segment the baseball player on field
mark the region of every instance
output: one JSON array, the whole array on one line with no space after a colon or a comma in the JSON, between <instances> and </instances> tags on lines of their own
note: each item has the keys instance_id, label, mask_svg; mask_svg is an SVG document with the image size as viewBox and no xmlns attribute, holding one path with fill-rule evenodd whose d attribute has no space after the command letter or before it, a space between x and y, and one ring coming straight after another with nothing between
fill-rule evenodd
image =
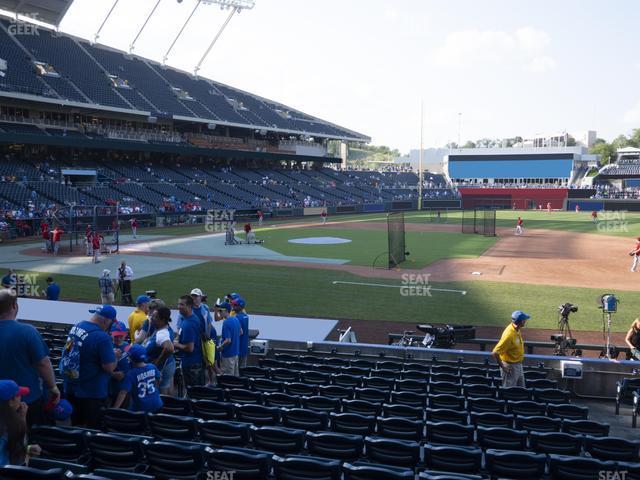
<instances>
[{"instance_id":1,"label":"baseball player on field","mask_svg":"<svg viewBox=\"0 0 640 480\"><path fill-rule=\"evenodd\" d=\"M633 257L633 261L631 269L631 272L635 272L639 261L640 253L640 237L638 237L636 243L635 248L631 251L628 254Z\"/></svg>"},{"instance_id":2,"label":"baseball player on field","mask_svg":"<svg viewBox=\"0 0 640 480\"><path fill-rule=\"evenodd\" d=\"M523 221L521 217L518 217L515 234L519 236L523 234Z\"/></svg>"}]
</instances>

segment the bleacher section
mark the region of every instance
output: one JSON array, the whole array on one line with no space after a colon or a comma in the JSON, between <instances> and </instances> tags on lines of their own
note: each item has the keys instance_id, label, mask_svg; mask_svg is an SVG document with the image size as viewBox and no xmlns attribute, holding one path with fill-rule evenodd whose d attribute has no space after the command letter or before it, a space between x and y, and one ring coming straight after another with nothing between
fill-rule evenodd
<instances>
[{"instance_id":1,"label":"bleacher section","mask_svg":"<svg viewBox=\"0 0 640 480\"><path fill-rule=\"evenodd\" d=\"M274 129L307 135L348 138L357 141L368 141L367 137L239 90L204 78L195 79L189 74L137 57L132 57L104 46L94 45L80 39L38 28L38 35L8 35L7 30L9 23L0 19L0 58L7 60L7 75L0 79L0 90L37 95L86 104L146 112L162 118L182 117L204 119L213 122L263 129Z\"/></svg>"}]
</instances>

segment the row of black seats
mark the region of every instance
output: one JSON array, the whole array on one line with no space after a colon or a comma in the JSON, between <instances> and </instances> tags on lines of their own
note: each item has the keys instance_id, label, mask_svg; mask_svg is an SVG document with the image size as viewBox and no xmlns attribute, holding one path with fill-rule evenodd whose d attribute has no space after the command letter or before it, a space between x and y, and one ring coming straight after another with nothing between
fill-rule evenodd
<instances>
[{"instance_id":1,"label":"row of black seats","mask_svg":"<svg viewBox=\"0 0 640 480\"><path fill-rule=\"evenodd\" d=\"M247 367L249 377L258 375L257 369L276 370L285 370L291 372L313 371L318 373L331 374L343 373L361 376L383 376L393 378L419 378L427 380L435 376L446 376L460 380L470 376L479 377L485 377L493 379L499 379L501 375L499 370L479 367L468 367L458 368L450 367L437 369L433 367L425 369L412 364L403 365L401 369L370 368L365 366L328 364L318 364L298 362L284 362L268 359L259 359L259 367ZM531 370L525 373L525 381L547 380L547 371Z\"/></svg>"},{"instance_id":2,"label":"row of black seats","mask_svg":"<svg viewBox=\"0 0 640 480\"><path fill-rule=\"evenodd\" d=\"M334 478L340 479L340 462L370 462L380 464L377 472L369 471L366 475L345 477L366 479L411 478L416 470L429 469L450 472L477 474L486 471L493 477L539 479L548 471L553 479L592 479L594 472L619 470L627 472L627 478L640 478L640 464L623 461L619 452L627 445L616 444L616 439L585 438L593 457L558 456L554 453L550 454L487 449L484 453L481 449L438 445L421 446L416 442L393 439L342 435L330 432L306 433L294 430L285 432L291 436L283 437L282 429L265 427L252 429L253 444L257 449L229 446L217 448L195 442L159 441L143 437L136 437L90 432L80 432L89 450L83 452L81 443L76 449L76 457L55 461L48 455L35 464L42 467L59 467L79 473L84 469L104 468L137 473L150 473L160 478L194 478L206 468L215 471L234 471L234 478L267 478L273 473L276 478L309 480ZM291 454L279 458L293 458L291 470L278 472L274 451L298 451L307 455ZM404 477L393 476L394 467L406 468ZM616 455L619 460L601 460L594 457ZM539 434L540 445L553 434ZM77 434L77 430L69 430L69 434ZM636 455L639 442L635 442ZM59 442L65 441L62 433ZM306 449L297 447L306 444Z\"/></svg>"},{"instance_id":3,"label":"row of black seats","mask_svg":"<svg viewBox=\"0 0 640 480\"><path fill-rule=\"evenodd\" d=\"M493 398L478 398L444 394L425 394L408 391L404 392L388 392L376 389L354 389L353 398L342 398L338 396L313 395L309 396L303 394L308 392L296 391L292 393L270 392L265 393L241 389L231 389L223 390L204 387L195 392L193 387L188 390L192 399L210 400L216 404L202 403L196 404L187 399L174 398L165 398L166 409L171 409L177 414L181 408L184 412L189 408L224 408L228 410L234 405L245 405L262 406L265 412L275 408L306 408L312 410L327 412L351 412L378 416L379 412L384 404L395 404L419 408L450 409L484 412L504 413L529 416L548 416L553 418L588 419L588 407L564 403L544 403L525 400L517 401L500 400Z\"/></svg>"},{"instance_id":4,"label":"row of black seats","mask_svg":"<svg viewBox=\"0 0 640 480\"><path fill-rule=\"evenodd\" d=\"M453 411L445 420L460 423L467 423L468 412L506 414L516 416L546 416L552 418L580 420L588 418L588 408L570 404L547 404L529 401L508 401L489 398L467 398L448 395L433 395L426 397L408 392L398 393L390 398L396 403L389 403L382 400L342 399L336 397L316 396L302 396L283 393L263 393L257 398L252 391L236 390L220 396L224 400L195 399L164 396L162 412L177 415L190 415L205 419L231 419L236 418L236 405L260 405L271 408L304 408L320 412L353 413L375 416L398 416L417 419L428 419L424 411L434 410ZM239 414L243 414L242 408Z\"/></svg>"},{"instance_id":5,"label":"row of black seats","mask_svg":"<svg viewBox=\"0 0 640 480\"><path fill-rule=\"evenodd\" d=\"M378 370L371 370L366 375L345 373L341 370L331 373L312 370L291 370L287 368L276 368L268 370L261 367L248 367L242 371L240 377L231 376L231 377L217 379L219 385L226 387L246 388L252 380L284 382L298 382L324 386L333 385L353 388L368 387L392 390L407 388L403 385L411 385L412 389L423 391L436 387L440 384L448 384L455 388L460 389L466 385L482 385L496 389L501 386L501 378L473 375L462 377L447 373L435 374L426 376L421 372L411 370L399 372ZM534 389L556 389L558 384L555 380L543 379L536 379L527 381L527 386L530 391ZM347 367L351 370L357 367Z\"/></svg>"},{"instance_id":6,"label":"row of black seats","mask_svg":"<svg viewBox=\"0 0 640 480\"><path fill-rule=\"evenodd\" d=\"M392 360L379 360L371 358L367 359L357 355L337 357L327 357L300 353L299 354L287 353L276 353L271 357L267 357L259 360L260 365L269 368L277 368L278 366L275 362L288 365L295 364L349 366L370 369L395 370L415 370L427 373L451 373L459 375L481 375L500 376L500 370L487 360L483 363L469 362L461 358L457 360L439 360L435 354L431 360L416 362L407 362L402 359ZM537 365L524 365L525 376L530 376L531 379L538 378L547 378L547 374L551 369L541 363Z\"/></svg>"}]
</instances>

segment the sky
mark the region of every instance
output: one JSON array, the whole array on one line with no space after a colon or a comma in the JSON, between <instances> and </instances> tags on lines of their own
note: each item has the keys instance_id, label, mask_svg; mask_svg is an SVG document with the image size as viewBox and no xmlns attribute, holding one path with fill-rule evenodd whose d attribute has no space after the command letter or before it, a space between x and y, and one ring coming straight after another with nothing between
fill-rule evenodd
<instances>
[{"instance_id":1,"label":"sky","mask_svg":"<svg viewBox=\"0 0 640 480\"><path fill-rule=\"evenodd\" d=\"M460 139L524 137L541 132L596 130L607 141L640 125L640 37L637 32L640 15L640 1L634 0L481 0L256 0L254 8L234 16L202 67L199 74L276 101L372 137L372 143L399 149L403 154L420 145L420 104L424 110L424 146L435 147ZM202 5L167 59L167 64L191 72L228 13L215 5ZM160 61L197 0L162 0L156 14L136 44L135 53ZM101 33L99 42L125 51L156 0L121 0ZM114 0L75 0L59 29L91 40Z\"/></svg>"}]
</instances>

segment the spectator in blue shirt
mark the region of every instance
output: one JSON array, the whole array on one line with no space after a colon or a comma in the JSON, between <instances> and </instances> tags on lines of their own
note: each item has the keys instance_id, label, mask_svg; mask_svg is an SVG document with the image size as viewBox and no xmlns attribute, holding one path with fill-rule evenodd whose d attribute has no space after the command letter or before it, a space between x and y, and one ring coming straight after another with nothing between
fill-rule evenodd
<instances>
[{"instance_id":1,"label":"spectator in blue shirt","mask_svg":"<svg viewBox=\"0 0 640 480\"><path fill-rule=\"evenodd\" d=\"M140 330L138 331L135 343L146 345L148 339L155 333L155 329L154 322L151 321L155 311L162 307L167 307L164 301L160 299L156 298L152 298L148 306L148 318L144 321L142 326Z\"/></svg>"},{"instance_id":2,"label":"spectator in blue shirt","mask_svg":"<svg viewBox=\"0 0 640 480\"><path fill-rule=\"evenodd\" d=\"M146 363L146 351L144 347L140 345L134 344L128 350L128 354L132 364L131 370L126 374L121 386L121 389L117 397L114 407L119 409L127 395L131 393L131 410L136 411L155 413L161 409L163 405L160 395L159 385L161 377L161 373L155 365Z\"/></svg>"},{"instance_id":3,"label":"spectator in blue shirt","mask_svg":"<svg viewBox=\"0 0 640 480\"><path fill-rule=\"evenodd\" d=\"M47 423L43 414L44 406L47 401L44 389L48 392L49 401L57 403L60 397L60 393L56 385L55 377L49 357L49 350L38 332L33 326L17 322L18 304L16 294L11 290L3 288L0 292L0 378L13 380L18 384L29 388L29 393L23 397L23 401L28 405L27 423L30 425Z\"/></svg>"},{"instance_id":4,"label":"spectator in blue shirt","mask_svg":"<svg viewBox=\"0 0 640 480\"><path fill-rule=\"evenodd\" d=\"M222 316L225 317L223 322L220 348L221 350L221 365L222 373L228 375L239 376L238 358L240 346L240 337L242 330L239 322L237 316L228 316L232 306L228 303L224 303L220 308Z\"/></svg>"},{"instance_id":5,"label":"spectator in blue shirt","mask_svg":"<svg viewBox=\"0 0 640 480\"><path fill-rule=\"evenodd\" d=\"M179 336L178 340L174 340L174 347L178 352L181 359L181 365L185 386L189 386L204 385L205 380L202 350L202 337L204 332L201 327L199 318L193 312L193 298L189 295L180 296L178 307L182 320L179 332Z\"/></svg>"},{"instance_id":6,"label":"spectator in blue shirt","mask_svg":"<svg viewBox=\"0 0 640 480\"><path fill-rule=\"evenodd\" d=\"M242 297L238 297L232 301L232 307L235 313L235 317L238 319L242 332L239 339L239 367L243 368L247 366L247 362L249 349L249 317L245 311L246 302Z\"/></svg>"},{"instance_id":7,"label":"spectator in blue shirt","mask_svg":"<svg viewBox=\"0 0 640 480\"><path fill-rule=\"evenodd\" d=\"M3 276L1 281L2 287L3 288L8 288L6 289L14 288L16 285L16 276L13 269L9 269L5 276Z\"/></svg>"},{"instance_id":8,"label":"spectator in blue shirt","mask_svg":"<svg viewBox=\"0 0 640 480\"><path fill-rule=\"evenodd\" d=\"M60 288L54 281L52 277L48 277L46 280L48 286L45 291L47 300L51 300L55 301L59 300L60 294Z\"/></svg>"},{"instance_id":9,"label":"spectator in blue shirt","mask_svg":"<svg viewBox=\"0 0 640 480\"><path fill-rule=\"evenodd\" d=\"M116 367L116 358L111 339L107 333L116 319L116 309L110 305L103 305L89 312L94 314L89 321L81 321L71 329L68 339L68 345L71 341L78 346L80 354L79 365L79 377L75 379L65 378L64 386L66 397L73 407L72 424L92 428L101 428L102 409L107 403L109 382L112 373Z\"/></svg>"}]
</instances>

